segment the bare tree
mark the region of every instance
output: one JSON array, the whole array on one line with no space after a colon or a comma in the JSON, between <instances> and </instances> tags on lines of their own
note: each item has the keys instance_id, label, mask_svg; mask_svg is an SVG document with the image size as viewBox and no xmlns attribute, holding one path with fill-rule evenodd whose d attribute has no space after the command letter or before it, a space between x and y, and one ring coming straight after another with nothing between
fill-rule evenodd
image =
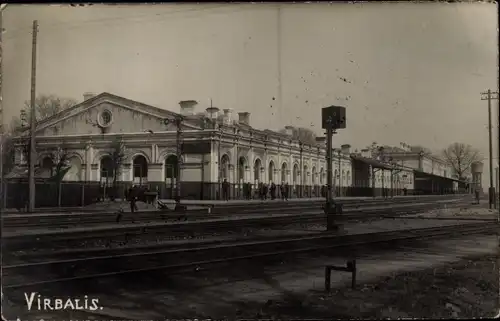
<instances>
[{"instance_id":1,"label":"bare tree","mask_svg":"<svg viewBox=\"0 0 500 321\"><path fill-rule=\"evenodd\" d=\"M54 165L53 173L52 177L54 180L61 181L64 177L64 176L70 168L68 160L69 160L67 148L63 145L59 147L58 147L56 151L52 152L50 155L52 162Z\"/></svg>"},{"instance_id":2,"label":"bare tree","mask_svg":"<svg viewBox=\"0 0 500 321\"><path fill-rule=\"evenodd\" d=\"M7 175L15 168L16 164L16 152L20 151L23 159L26 160L28 159L29 151L29 141L28 137L24 136L20 136L11 132L8 132L3 135L3 152L2 156L3 166L3 175Z\"/></svg>"},{"instance_id":3,"label":"bare tree","mask_svg":"<svg viewBox=\"0 0 500 321\"><path fill-rule=\"evenodd\" d=\"M120 173L122 169L122 165L126 158L125 149L122 139L118 138L112 142L111 147L111 158L112 162L113 180L112 182L113 192L111 197L114 199L116 195L118 179Z\"/></svg>"},{"instance_id":4,"label":"bare tree","mask_svg":"<svg viewBox=\"0 0 500 321\"><path fill-rule=\"evenodd\" d=\"M25 107L21 110L19 118L16 116L12 118L8 128L8 135L7 150L4 146L4 155L2 155L5 164L9 164L4 169L4 173L9 173L15 164L13 162L16 148L15 147L13 138L22 135L24 131L28 128L30 119L30 102L25 100ZM37 122L52 116L61 111L77 104L78 102L74 99L58 97L54 95L40 95L35 99L36 117ZM20 137L16 145L21 144L20 148L22 149L23 156L28 160L29 140L25 137Z\"/></svg>"},{"instance_id":5,"label":"bare tree","mask_svg":"<svg viewBox=\"0 0 500 321\"><path fill-rule=\"evenodd\" d=\"M292 135L292 139L301 141L302 142L307 144L316 145L317 143L316 139L316 135L311 129L299 127L293 127ZM286 133L286 129L283 129L278 132L282 133Z\"/></svg>"},{"instance_id":6,"label":"bare tree","mask_svg":"<svg viewBox=\"0 0 500 321\"><path fill-rule=\"evenodd\" d=\"M473 148L471 145L467 145L462 143L453 143L446 148L442 152L442 156L445 161L452 167L459 179L463 180L467 177L465 177L470 171L472 163L478 161L482 161L483 158L478 150Z\"/></svg>"},{"instance_id":7,"label":"bare tree","mask_svg":"<svg viewBox=\"0 0 500 321\"><path fill-rule=\"evenodd\" d=\"M2 175L4 176L12 171L12 170L15 166L15 147L14 140L11 134L7 134L3 135L2 139L3 149L2 158L1 160L3 164L3 170Z\"/></svg>"},{"instance_id":8,"label":"bare tree","mask_svg":"<svg viewBox=\"0 0 500 321\"><path fill-rule=\"evenodd\" d=\"M36 121L40 121L52 116L63 110L78 104L76 100L69 98L65 98L59 97L55 95L40 95L36 97L35 101ZM25 101L24 114L25 112L28 122L30 118L30 101Z\"/></svg>"},{"instance_id":9,"label":"bare tree","mask_svg":"<svg viewBox=\"0 0 500 321\"><path fill-rule=\"evenodd\" d=\"M64 145L57 148L57 150L51 153L50 156L53 166L54 166L50 180L55 181L58 185L58 206L61 207L62 187L62 181L64 177L69 170L71 166L70 167L69 162L68 151Z\"/></svg>"}]
</instances>

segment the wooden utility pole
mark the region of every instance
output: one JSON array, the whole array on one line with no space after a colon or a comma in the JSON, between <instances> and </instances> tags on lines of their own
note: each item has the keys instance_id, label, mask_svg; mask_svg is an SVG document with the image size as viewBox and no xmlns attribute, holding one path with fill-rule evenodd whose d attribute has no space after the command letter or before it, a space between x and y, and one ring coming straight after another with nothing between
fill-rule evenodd
<instances>
[{"instance_id":1,"label":"wooden utility pole","mask_svg":"<svg viewBox=\"0 0 500 321\"><path fill-rule=\"evenodd\" d=\"M31 81L31 85L30 126L29 156L29 168L28 172L29 190L29 195L28 212L34 212L35 206L35 173L36 151L35 141L36 127L36 110L35 106L36 92L36 60L37 54L36 54L38 26L37 20L33 20L33 24L32 47L32 58Z\"/></svg>"},{"instance_id":2,"label":"wooden utility pole","mask_svg":"<svg viewBox=\"0 0 500 321\"><path fill-rule=\"evenodd\" d=\"M3 107L2 100L3 94L2 87L3 89L2 76L3 72L2 65L3 65L2 58L2 44L3 25L2 21L3 11L7 5L2 3L0 6L0 159L0 220L3 219L3 210L6 204L6 200L4 196L4 191L3 187L4 183L3 176L3 172L4 150L3 151L4 144L4 130ZM1 314L2 321L7 319ZM0 227L0 239L2 235L1 226ZM1 294L2 302L3 300L3 291Z\"/></svg>"},{"instance_id":3,"label":"wooden utility pole","mask_svg":"<svg viewBox=\"0 0 500 321\"><path fill-rule=\"evenodd\" d=\"M488 91L481 93L481 100L488 100L488 123L489 145L489 171L490 185L488 195L489 193L489 205L490 209L496 208L496 193L494 185L493 162L493 146L492 135L491 104L491 100L498 99L498 92L492 92L489 88ZM499 129L499 154L500 152L500 127ZM492 96L496 94L496 97Z\"/></svg>"},{"instance_id":4,"label":"wooden utility pole","mask_svg":"<svg viewBox=\"0 0 500 321\"><path fill-rule=\"evenodd\" d=\"M3 25L2 21L3 11L6 5L2 4L0 8L0 157L2 158L0 161L0 213L3 211L5 200L3 196L3 187L4 183L3 178L3 173L4 149L3 151L4 143L4 128L3 109L3 105L2 101L3 93L2 89L3 87L2 78L3 72L2 65L3 67L2 56L2 48L3 42L2 44Z\"/></svg>"}]
</instances>

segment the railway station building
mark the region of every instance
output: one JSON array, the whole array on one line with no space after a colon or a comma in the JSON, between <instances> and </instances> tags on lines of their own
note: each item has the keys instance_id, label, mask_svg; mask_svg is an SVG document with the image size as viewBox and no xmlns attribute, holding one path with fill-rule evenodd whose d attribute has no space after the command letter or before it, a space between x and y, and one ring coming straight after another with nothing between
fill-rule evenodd
<instances>
[{"instance_id":1,"label":"railway station building","mask_svg":"<svg viewBox=\"0 0 500 321\"><path fill-rule=\"evenodd\" d=\"M290 127L286 127L286 133L257 129L251 126L251 114L245 111L236 113L230 108L219 112L216 108L198 110L196 101L180 101L180 114L107 93L97 95L86 93L82 102L40 122L36 125L37 176L41 181L37 186L37 194L47 194L47 197L37 197L37 203L49 198L49 193L54 193L54 188L49 188L41 180L53 176L56 159L64 152L68 169L65 173L61 190L63 203L88 203L95 193L109 192L113 185L119 187L113 191L119 199L131 184L147 186L150 190L158 192L160 199L173 198L176 193L176 179L180 180L181 196L186 199L219 199L221 183L225 180L230 183L230 198L243 198L244 184L249 183L255 188L260 183L288 183L290 187L290 197L320 197L326 181L325 143L308 144L292 139ZM335 151L333 162L336 195L347 196L370 196L390 187L398 195L404 190L411 194L414 189L415 175L412 161L401 165L389 165L373 159L364 150L360 154L350 152L350 145L345 145ZM23 149L26 144L27 132L16 139L15 168L8 176L7 199L23 184L27 167L27 160ZM114 164L118 145L123 156L117 170ZM181 165L180 176L177 170L177 144L181 147ZM180 137L175 120L182 115Z\"/></svg>"}]
</instances>

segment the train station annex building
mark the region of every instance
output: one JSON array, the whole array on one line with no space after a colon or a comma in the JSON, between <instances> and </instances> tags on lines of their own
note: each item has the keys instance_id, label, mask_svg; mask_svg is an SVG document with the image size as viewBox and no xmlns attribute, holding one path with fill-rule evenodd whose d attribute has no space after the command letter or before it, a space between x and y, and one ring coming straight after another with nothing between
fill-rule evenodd
<instances>
[{"instance_id":1,"label":"train station annex building","mask_svg":"<svg viewBox=\"0 0 500 321\"><path fill-rule=\"evenodd\" d=\"M36 125L37 175L39 180L50 175L54 169L54 154L63 148L66 152L68 169L63 179L63 198L76 196L76 186L84 185L102 189L112 183L113 173L112 159L113 147L119 142L124 148L125 157L117 174L121 193L132 184L148 186L152 191L158 191L160 198L172 198L175 193L176 179L180 178L182 198L195 199L215 199L219 197L220 184L225 178L231 185L231 198L243 198L243 183L251 183L254 188L259 182L280 184L285 181L291 188L290 197L321 197L321 186L326 185L325 143L307 144L292 139L290 127L286 127L287 134L253 128L250 123L250 112L235 113L229 108L215 114L212 109L197 111L195 101L180 101L180 114L107 93L96 95L86 93L82 102L40 122ZM334 153L333 165L336 195L351 196L364 196L381 195L384 188L395 194L408 193L451 193L465 187L464 183L451 178L451 170L441 161L434 157L396 149L389 152L391 162L374 159L367 150L356 153L350 152L350 145L344 145ZM24 184L20 180L26 172L27 164L22 148L26 137L16 137L15 170L10 174L9 185ZM182 147L181 176L177 172L177 125L171 121L166 124L165 119L173 119L182 114L180 143Z\"/></svg>"}]
</instances>

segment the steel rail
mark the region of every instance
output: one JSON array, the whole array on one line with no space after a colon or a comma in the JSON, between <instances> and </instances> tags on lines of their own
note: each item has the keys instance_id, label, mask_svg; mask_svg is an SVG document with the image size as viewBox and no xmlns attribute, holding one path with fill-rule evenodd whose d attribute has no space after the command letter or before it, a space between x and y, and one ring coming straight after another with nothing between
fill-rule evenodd
<instances>
[{"instance_id":1,"label":"steel rail","mask_svg":"<svg viewBox=\"0 0 500 321\"><path fill-rule=\"evenodd\" d=\"M114 222L116 218L117 211L113 212L80 213L68 213L62 214L58 213L46 214L16 214L6 215L3 219L4 228L9 227L17 227L54 225L54 223L61 225L73 222L77 224ZM206 210L202 213L186 213L186 218L193 219L211 217L222 217L231 216L237 214L260 214L263 212L269 213L276 212L280 212L284 209L292 209L295 211L302 209L321 208L321 203L311 204L297 203L292 206L290 203L279 203L269 207L263 206L238 208L233 209L227 213L223 214L212 213L208 216ZM159 219L177 218L181 215L169 211L145 211L132 214L135 220L148 219L146 218ZM344 209L381 205L402 204L414 203L414 200L404 199L396 202L390 201L361 202L345 203ZM419 200L420 203L425 201L430 202L447 202L454 203L462 200L454 197L453 199L437 199ZM123 219L127 220L131 218L129 213L125 213Z\"/></svg>"},{"instance_id":2,"label":"steel rail","mask_svg":"<svg viewBox=\"0 0 500 321\"><path fill-rule=\"evenodd\" d=\"M360 213L366 210L370 212L375 208L403 208L422 205L444 205L442 206L461 204L459 200L452 200L444 202L445 201L423 203L383 204L371 206L367 205L363 206L355 206L349 207L344 210L346 214L350 212ZM92 217L97 224L101 219L97 217L93 218L91 215L91 220L82 220L82 216L74 215L74 222L79 224L93 222ZM206 220L210 220L222 218L231 218L235 215L221 216L204 215L198 217ZM128 213L124 217L125 220L129 220L140 221L143 217ZM21 227L25 227L27 226L18 226L17 224L13 225L9 224L9 220L4 220L3 224L4 231L8 231L8 228ZM300 212L306 210L315 210L308 205L307 207L295 207L288 210L294 212ZM43 217L38 218L36 217L29 217L33 220L39 219L38 227L43 227L44 223L53 223L45 221ZM53 220L57 220L61 226L66 227L68 222L62 222L61 218L55 216ZM256 215L266 215L271 213L262 214L262 209L254 210ZM116 220L116 213L115 215L107 217L110 221L115 222ZM164 215L155 215L157 219L160 218L166 219ZM170 218L175 217L177 220L182 217L178 214ZM277 209L276 211L282 213L285 209ZM23 221L18 224L23 225L27 222ZM250 218L255 215L248 215L248 218ZM50 227L59 227L58 225ZM243 216L243 213L239 214ZM190 218L187 215L186 218Z\"/></svg>"},{"instance_id":3,"label":"steel rail","mask_svg":"<svg viewBox=\"0 0 500 321\"><path fill-rule=\"evenodd\" d=\"M4 271L32 268L39 268L49 265L74 265L80 263L90 264L100 260L113 260L127 258L142 258L146 256L155 256L156 261L158 255L172 255L177 252L177 254L196 253L195 260L188 260L182 263L107 272L25 283L13 284L4 284L4 288L14 288L60 282L64 282L90 279L165 269L177 269L210 264L227 263L234 261L284 255L321 250L339 247L348 247L392 241L446 236L457 233L464 234L472 234L498 231L498 224L475 224L463 224L440 227L436 227L361 234L355 235L333 235L329 233L321 235L284 239L276 241L243 242L227 245L194 248L181 250L126 254L120 256L98 257L82 259L46 262L31 264L8 265L3 267ZM199 252L215 255L210 251L220 251L225 248L228 253L219 253L218 258L199 260ZM243 255L233 255L243 250L255 252ZM321 242L321 244L306 244L307 241ZM295 248L289 246L297 243L302 246ZM283 249L277 250L272 248L277 245ZM259 246L264 246L264 250L259 250ZM232 256L226 255L233 252Z\"/></svg>"},{"instance_id":4,"label":"steel rail","mask_svg":"<svg viewBox=\"0 0 500 321\"><path fill-rule=\"evenodd\" d=\"M119 230L115 228L106 229L101 231L89 230L77 233L69 230L58 231L43 235L20 235L13 237L6 236L4 241L5 247L10 252L31 248L43 249L50 248L54 251L58 248L71 246L72 242L76 242L73 246L78 247L85 243L85 248L91 244L105 243L107 248L114 241L129 243L135 239L141 242L147 242L153 240L157 242L166 237L170 240L180 237L199 235L209 235L216 232L240 231L246 229L259 229L297 224L310 224L324 222L324 213L316 214L302 214L277 217L248 218L237 220L227 220L207 222L202 221L185 223L169 224L158 224ZM401 208L392 208L389 214L387 209L379 209L338 218L341 222L371 220L381 218L388 215L392 217L417 213L432 209L433 206L425 205L425 206Z\"/></svg>"},{"instance_id":5,"label":"steel rail","mask_svg":"<svg viewBox=\"0 0 500 321\"><path fill-rule=\"evenodd\" d=\"M76 240L80 242L102 241L104 239L111 243L113 238L126 241L135 236L150 238L159 236L168 233L176 235L184 233L206 233L218 231L236 230L246 228L260 228L302 223L318 222L324 220L324 214L312 212L292 215L286 215L270 217L252 217L229 220L197 221L169 223L153 223L145 225L131 226L112 226L81 229L51 230L40 233L13 235L4 235L5 243L10 250L21 248L25 245L52 246L58 242ZM421 204L408 206L394 206L390 208L377 208L339 216L338 221L367 220L379 217L411 214L429 210L439 206L439 204Z\"/></svg>"},{"instance_id":6,"label":"steel rail","mask_svg":"<svg viewBox=\"0 0 500 321\"><path fill-rule=\"evenodd\" d=\"M274 211L286 208L294 208L299 207L303 208L312 207L321 207L324 202L317 200L312 201L290 202L275 201L277 202L266 202L251 204L227 204L215 205L212 211L212 215L224 214L227 215L238 213L249 213L267 210ZM60 220L64 217L68 218L77 216L88 217L99 217L114 216L119 209L113 210L87 210L82 212L77 210L70 213L59 212L55 211L50 213L41 212L32 214L12 213L5 215L5 221L27 220L33 218L52 218L55 220ZM377 200L369 199L352 199L343 201L344 207L373 205L384 204L388 204L411 203L417 201L421 202L425 201L458 200L467 198L463 196L444 197L432 196L426 197L407 198L391 199L381 199ZM139 211L135 213L136 216L147 215L156 215L177 216L180 214L172 213L172 210L150 210L146 211ZM207 212L207 208L195 210L188 210L187 215L192 216L206 216ZM217 213L221 211L225 213ZM257 207L252 206L257 204Z\"/></svg>"},{"instance_id":7,"label":"steel rail","mask_svg":"<svg viewBox=\"0 0 500 321\"><path fill-rule=\"evenodd\" d=\"M128 243L113 247L109 245L105 247L95 247L74 249L68 250L66 247L59 250L54 248L43 250L38 250L35 252L19 254L15 255L16 258L21 257L26 258L49 257L87 257L97 253L103 255L111 255L111 253L121 253L126 252L131 253L137 251L145 250L149 251L168 247L179 249L194 246L191 241L186 242L182 239L173 239L168 241L158 242L151 242L139 244L132 244ZM199 244L226 244L234 242L234 238L228 236L221 238L199 235L190 238ZM313 223L318 223L324 221L324 216L322 215L307 219L287 222L287 225L283 224L281 228L286 229L288 225L299 224L303 225ZM466 219L456 218L458 219L445 218L448 220L474 222L495 222L498 220L492 219ZM250 234L250 236L247 235L239 237L247 240L252 239L277 239L277 236L255 236ZM402 217L395 215L390 215L390 219L397 219ZM440 220L440 217L435 220ZM413 217L408 217L412 219Z\"/></svg>"}]
</instances>

